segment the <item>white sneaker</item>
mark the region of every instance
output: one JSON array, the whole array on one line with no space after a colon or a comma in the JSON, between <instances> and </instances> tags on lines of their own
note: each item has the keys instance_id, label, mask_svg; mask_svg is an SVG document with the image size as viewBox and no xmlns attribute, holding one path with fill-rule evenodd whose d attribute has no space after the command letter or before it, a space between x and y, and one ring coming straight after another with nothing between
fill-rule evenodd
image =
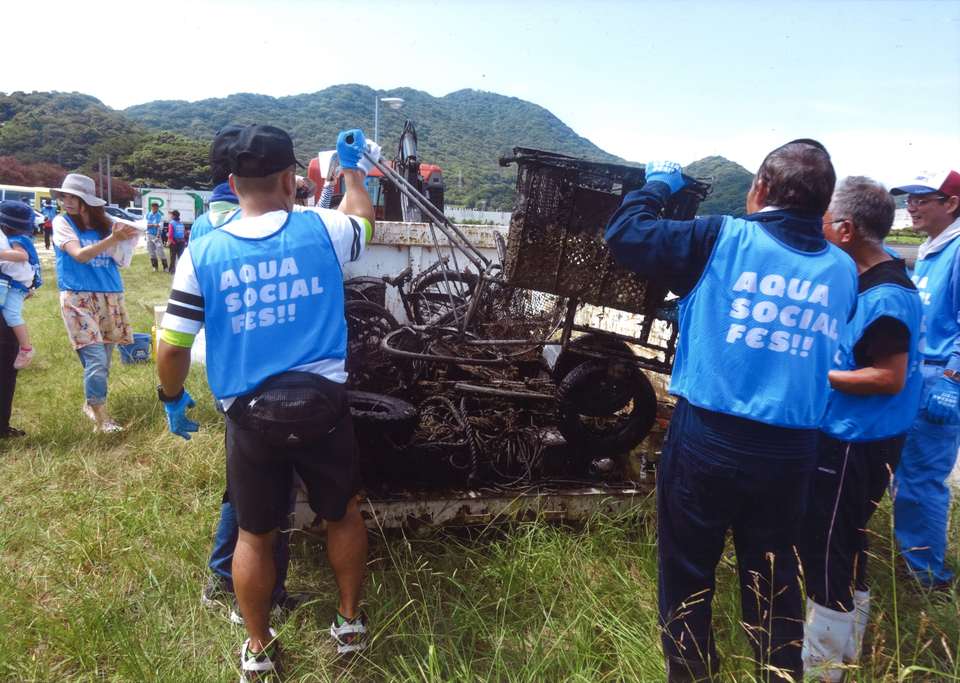
<instances>
[{"instance_id":1,"label":"white sneaker","mask_svg":"<svg viewBox=\"0 0 960 683\"><path fill-rule=\"evenodd\" d=\"M253 653L249 650L250 638L246 639L242 646L240 655L241 663L241 675L238 683L280 683L281 668L279 660L280 649L277 640L277 633L271 628L269 632L272 639L273 649L273 654L272 658L264 652Z\"/></svg>"},{"instance_id":2,"label":"white sneaker","mask_svg":"<svg viewBox=\"0 0 960 683\"><path fill-rule=\"evenodd\" d=\"M19 351L14 361L13 366L14 369L19 370L26 368L31 362L35 354L35 351L33 347L28 348L20 347Z\"/></svg>"},{"instance_id":3,"label":"white sneaker","mask_svg":"<svg viewBox=\"0 0 960 683\"><path fill-rule=\"evenodd\" d=\"M82 409L83 414L89 419L94 422L94 433L115 433L123 431L124 428L108 417L101 422L92 406L84 402Z\"/></svg>"},{"instance_id":4,"label":"white sneaker","mask_svg":"<svg viewBox=\"0 0 960 683\"><path fill-rule=\"evenodd\" d=\"M366 616L362 613L352 620L344 621L341 625L337 625L339 615L335 616L330 628L330 636L335 641L337 648L337 654L342 655L350 654L365 650L367 646L367 639Z\"/></svg>"},{"instance_id":5,"label":"white sneaker","mask_svg":"<svg viewBox=\"0 0 960 683\"><path fill-rule=\"evenodd\" d=\"M108 418L102 424L101 423L97 429L100 433L117 433L123 431L123 427L112 420Z\"/></svg>"}]
</instances>

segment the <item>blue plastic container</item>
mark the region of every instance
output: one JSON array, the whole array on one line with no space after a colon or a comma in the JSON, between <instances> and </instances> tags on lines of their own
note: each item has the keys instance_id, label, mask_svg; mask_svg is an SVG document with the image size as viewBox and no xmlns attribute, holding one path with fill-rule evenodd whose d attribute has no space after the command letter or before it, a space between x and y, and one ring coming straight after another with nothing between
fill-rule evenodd
<instances>
[{"instance_id":1,"label":"blue plastic container","mask_svg":"<svg viewBox=\"0 0 960 683\"><path fill-rule=\"evenodd\" d=\"M151 357L151 335L143 333L135 333L133 343L119 346L121 363L125 364L144 363L149 361Z\"/></svg>"}]
</instances>

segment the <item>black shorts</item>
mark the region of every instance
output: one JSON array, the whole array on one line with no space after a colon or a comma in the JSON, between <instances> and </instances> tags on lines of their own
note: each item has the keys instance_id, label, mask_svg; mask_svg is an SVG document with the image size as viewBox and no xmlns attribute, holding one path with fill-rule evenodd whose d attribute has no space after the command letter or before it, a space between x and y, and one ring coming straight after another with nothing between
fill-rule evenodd
<instances>
[{"instance_id":1,"label":"black shorts","mask_svg":"<svg viewBox=\"0 0 960 683\"><path fill-rule=\"evenodd\" d=\"M344 516L348 502L360 489L358 455L350 412L346 410L332 432L308 445L280 446L266 438L261 432L246 428L227 415L226 420L226 452L227 484L230 500L236 512L239 527L251 533L262 534L278 528L289 511L289 503L292 473L295 469L306 486L309 503L314 512L326 520L337 521Z\"/></svg>"}]
</instances>

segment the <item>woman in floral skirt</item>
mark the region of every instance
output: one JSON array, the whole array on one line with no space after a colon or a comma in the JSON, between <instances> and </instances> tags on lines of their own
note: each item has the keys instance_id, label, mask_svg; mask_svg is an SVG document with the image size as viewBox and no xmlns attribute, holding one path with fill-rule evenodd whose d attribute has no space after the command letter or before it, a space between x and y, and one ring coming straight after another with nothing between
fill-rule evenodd
<instances>
[{"instance_id":1,"label":"woman in floral skirt","mask_svg":"<svg viewBox=\"0 0 960 683\"><path fill-rule=\"evenodd\" d=\"M106 404L110 363L114 345L133 343L132 330L124 303L123 284L118 268L130 265L139 231L133 227L113 222L102 208L106 202L96 196L94 180L79 174L68 174L60 188L50 191L60 201L63 211L53 220L53 239L56 256L56 267L62 315L70 341L77 352L84 371L85 402L82 407L84 415L94 422L95 431L116 432L122 429L108 414Z\"/></svg>"}]
</instances>

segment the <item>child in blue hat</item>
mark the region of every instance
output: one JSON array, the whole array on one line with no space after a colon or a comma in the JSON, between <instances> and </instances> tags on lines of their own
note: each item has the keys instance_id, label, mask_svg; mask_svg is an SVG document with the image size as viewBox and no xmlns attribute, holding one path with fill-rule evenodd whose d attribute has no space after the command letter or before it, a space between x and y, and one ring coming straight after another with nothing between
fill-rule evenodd
<instances>
[{"instance_id":1,"label":"child in blue hat","mask_svg":"<svg viewBox=\"0 0 960 683\"><path fill-rule=\"evenodd\" d=\"M28 366L34 355L27 326L22 315L23 303L33 289L41 285L39 260L31 238L34 225L34 212L26 203L9 200L0 203L0 286L5 291L0 297L4 297L2 312L4 319L17 338L20 348L13 365L14 369L20 370Z\"/></svg>"}]
</instances>

